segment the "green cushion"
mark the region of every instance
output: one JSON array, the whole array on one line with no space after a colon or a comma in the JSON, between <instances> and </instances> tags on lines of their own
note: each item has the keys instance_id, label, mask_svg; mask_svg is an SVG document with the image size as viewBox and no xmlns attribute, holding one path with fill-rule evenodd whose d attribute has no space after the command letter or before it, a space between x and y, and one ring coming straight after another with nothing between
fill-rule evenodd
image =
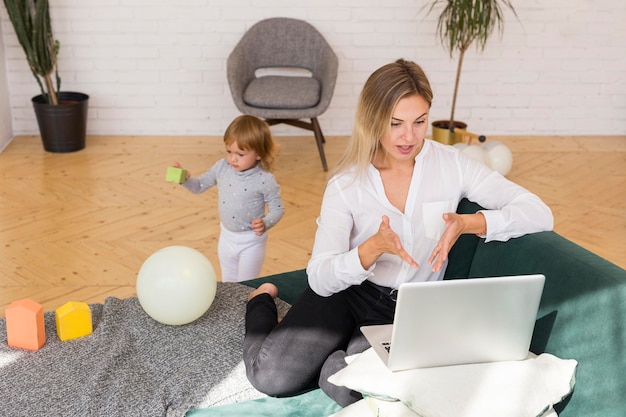
<instances>
[{"instance_id":1,"label":"green cushion","mask_svg":"<svg viewBox=\"0 0 626 417\"><path fill-rule=\"evenodd\" d=\"M243 282L241 283L257 289L262 283L270 282L276 285L279 291L279 298L291 304L293 304L308 286L306 271L304 269L298 270L259 278Z\"/></svg>"},{"instance_id":2,"label":"green cushion","mask_svg":"<svg viewBox=\"0 0 626 417\"><path fill-rule=\"evenodd\" d=\"M444 279L454 279L467 278L469 275L475 250L480 240L476 235L461 235L451 250L448 256L449 261L444 275Z\"/></svg>"}]
</instances>

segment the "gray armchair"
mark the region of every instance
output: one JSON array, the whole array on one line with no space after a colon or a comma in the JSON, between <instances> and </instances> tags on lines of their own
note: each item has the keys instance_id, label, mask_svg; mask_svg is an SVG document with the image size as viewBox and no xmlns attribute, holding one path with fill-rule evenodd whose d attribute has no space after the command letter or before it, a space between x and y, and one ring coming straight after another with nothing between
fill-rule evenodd
<instances>
[{"instance_id":1,"label":"gray armchair","mask_svg":"<svg viewBox=\"0 0 626 417\"><path fill-rule=\"evenodd\" d=\"M305 21L289 18L270 18L256 23L245 33L228 58L227 63L227 75L230 89L236 107L244 114L251 114L264 119L270 125L282 123L313 131L324 171L328 170L323 145L325 140L317 117L326 111L331 101L336 81L338 66L338 58L321 34L311 25ZM304 70L305 76L295 76L289 72L294 69ZM262 75L263 71L267 71L270 75ZM274 73L267 69L275 69Z\"/></svg>"}]
</instances>

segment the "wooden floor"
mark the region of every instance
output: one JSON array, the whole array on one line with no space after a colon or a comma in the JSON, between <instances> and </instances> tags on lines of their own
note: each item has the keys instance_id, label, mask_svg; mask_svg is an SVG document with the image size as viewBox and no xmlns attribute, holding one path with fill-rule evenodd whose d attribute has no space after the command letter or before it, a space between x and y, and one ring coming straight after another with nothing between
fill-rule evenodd
<instances>
[{"instance_id":1,"label":"wooden floor","mask_svg":"<svg viewBox=\"0 0 626 417\"><path fill-rule=\"evenodd\" d=\"M137 272L147 257L160 248L171 245L186 245L202 251L220 272L216 252L219 227L214 190L196 196L176 185L164 181L166 167L177 160L198 175L222 155L223 145L219 137L89 137L86 150L68 154L54 154L43 152L39 137L22 136L15 139L0 155L0 317L10 302L28 297L44 305L45 310L53 310L68 301L102 302L107 296L126 297L134 295ZM558 233L626 269L626 136L608 137L501 137L488 139L504 141L514 153L514 166L508 177L536 193L553 209ZM326 174L322 170L312 137L278 137L281 149L275 174L281 186L286 213L283 219L270 233L267 258L262 271L264 275L304 268L310 256ZM347 141L347 137L327 137L326 154L331 168L337 162Z\"/></svg>"}]
</instances>

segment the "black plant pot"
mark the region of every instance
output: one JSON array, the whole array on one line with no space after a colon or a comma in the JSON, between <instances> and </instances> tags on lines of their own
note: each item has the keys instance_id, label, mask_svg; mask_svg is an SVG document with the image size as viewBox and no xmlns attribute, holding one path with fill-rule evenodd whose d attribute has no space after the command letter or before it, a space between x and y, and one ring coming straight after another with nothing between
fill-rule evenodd
<instances>
[{"instance_id":1,"label":"black plant pot","mask_svg":"<svg viewBox=\"0 0 626 417\"><path fill-rule=\"evenodd\" d=\"M33 104L44 148L47 152L62 153L77 151L83 149L85 146L88 106L89 96L83 93L71 92L60 92L61 100L58 106L49 105L43 95L38 95L31 100Z\"/></svg>"}]
</instances>

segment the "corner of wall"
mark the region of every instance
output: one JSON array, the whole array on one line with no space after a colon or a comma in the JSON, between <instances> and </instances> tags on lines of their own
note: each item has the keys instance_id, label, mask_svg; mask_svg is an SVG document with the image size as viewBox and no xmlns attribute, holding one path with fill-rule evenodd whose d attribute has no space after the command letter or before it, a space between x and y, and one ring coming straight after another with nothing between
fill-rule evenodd
<instances>
[{"instance_id":1,"label":"corner of wall","mask_svg":"<svg viewBox=\"0 0 626 417\"><path fill-rule=\"evenodd\" d=\"M11 109L9 98L7 75L7 69L6 65L4 40L2 34L2 30L0 30L0 153L9 144L13 137L13 133Z\"/></svg>"}]
</instances>

